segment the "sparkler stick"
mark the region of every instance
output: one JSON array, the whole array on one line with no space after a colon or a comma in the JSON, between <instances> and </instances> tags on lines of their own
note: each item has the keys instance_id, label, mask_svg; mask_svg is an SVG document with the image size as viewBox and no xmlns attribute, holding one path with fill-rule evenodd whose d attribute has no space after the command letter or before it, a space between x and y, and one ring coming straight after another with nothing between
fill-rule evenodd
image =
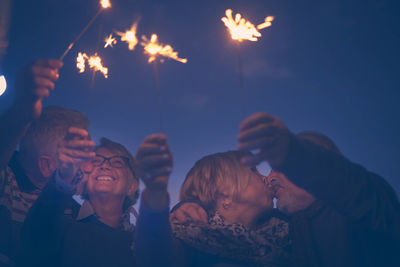
<instances>
[{"instance_id":1,"label":"sparkler stick","mask_svg":"<svg viewBox=\"0 0 400 267\"><path fill-rule=\"evenodd\" d=\"M187 63L187 58L178 58L178 53L169 45L164 45L158 42L158 38L156 34L152 34L150 39L143 35L140 43L144 48L144 53L149 56L148 63L153 63L154 70L155 84L156 89L157 93L159 113L160 125L160 131L163 132L163 109L160 85L159 79L158 60L162 63L164 60L164 58L170 58L182 63Z\"/></svg>"},{"instance_id":2,"label":"sparkler stick","mask_svg":"<svg viewBox=\"0 0 400 267\"><path fill-rule=\"evenodd\" d=\"M59 59L61 61L62 61L75 44L83 35L89 28L100 14L106 9L111 7L109 0L102 0L100 1L101 7L95 15L82 30L74 40L72 41L64 52Z\"/></svg>"},{"instance_id":3,"label":"sparkler stick","mask_svg":"<svg viewBox=\"0 0 400 267\"><path fill-rule=\"evenodd\" d=\"M233 18L231 9L227 9L225 12L226 17L224 17L220 20L222 20L229 31L233 40L237 41L238 66L239 70L239 77L241 96L243 100L245 96L244 85L243 65L241 47L241 42L245 40L256 42L261 35L261 34L258 30L266 28L271 26L274 19L274 16L269 16L264 19L264 22L256 26L253 25L250 21L246 21L239 13L236 14L234 20ZM243 115L245 115L246 109L245 105L245 101L242 101L242 107L241 107Z\"/></svg>"},{"instance_id":4,"label":"sparkler stick","mask_svg":"<svg viewBox=\"0 0 400 267\"><path fill-rule=\"evenodd\" d=\"M158 106L159 112L159 120L160 132L163 132L163 124L164 126L163 119L163 108L161 91L160 87L159 74L157 60L154 60L153 63L154 72L155 84L156 89Z\"/></svg>"}]
</instances>

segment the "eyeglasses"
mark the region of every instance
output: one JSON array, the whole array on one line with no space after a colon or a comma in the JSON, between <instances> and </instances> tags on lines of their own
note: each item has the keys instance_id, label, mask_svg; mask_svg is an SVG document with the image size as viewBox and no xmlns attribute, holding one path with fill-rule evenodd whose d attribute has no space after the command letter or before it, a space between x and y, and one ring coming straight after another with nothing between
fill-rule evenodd
<instances>
[{"instance_id":1,"label":"eyeglasses","mask_svg":"<svg viewBox=\"0 0 400 267\"><path fill-rule=\"evenodd\" d=\"M123 168L128 166L129 164L129 158L122 156L105 157L101 155L96 155L94 159L91 162L93 166L99 166L103 165L106 161L108 161L111 167L118 168Z\"/></svg>"}]
</instances>

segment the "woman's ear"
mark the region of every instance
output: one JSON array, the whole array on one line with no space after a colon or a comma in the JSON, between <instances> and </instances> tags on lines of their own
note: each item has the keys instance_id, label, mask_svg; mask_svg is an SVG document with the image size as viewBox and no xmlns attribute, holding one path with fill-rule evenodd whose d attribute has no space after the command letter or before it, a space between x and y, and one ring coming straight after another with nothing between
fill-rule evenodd
<instances>
[{"instance_id":1,"label":"woman's ear","mask_svg":"<svg viewBox=\"0 0 400 267\"><path fill-rule=\"evenodd\" d=\"M229 195L225 193L220 193L218 197L217 196L216 210L220 211L228 211L232 206L232 196Z\"/></svg>"}]
</instances>

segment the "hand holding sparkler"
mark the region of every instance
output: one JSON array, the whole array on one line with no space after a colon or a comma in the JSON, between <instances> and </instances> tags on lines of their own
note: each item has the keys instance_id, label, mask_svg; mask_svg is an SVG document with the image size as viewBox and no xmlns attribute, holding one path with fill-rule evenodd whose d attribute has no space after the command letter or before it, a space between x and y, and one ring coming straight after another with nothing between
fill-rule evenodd
<instances>
[{"instance_id":1,"label":"hand holding sparkler","mask_svg":"<svg viewBox=\"0 0 400 267\"><path fill-rule=\"evenodd\" d=\"M50 95L50 91L54 90L55 86L55 81L57 81L59 77L58 70L64 65L61 61L54 59L39 59L24 68L18 72L16 82L16 97L14 106L20 109L27 110L27 114L32 114L32 118L38 118L42 111L42 100Z\"/></svg>"},{"instance_id":2,"label":"hand holding sparkler","mask_svg":"<svg viewBox=\"0 0 400 267\"><path fill-rule=\"evenodd\" d=\"M75 44L83 35L88 29L100 14L106 9L110 8L111 6L111 4L109 0L100 0L100 3L101 7L97 13L95 15L82 30L78 35L69 45L62 55L59 59L61 62Z\"/></svg>"}]
</instances>

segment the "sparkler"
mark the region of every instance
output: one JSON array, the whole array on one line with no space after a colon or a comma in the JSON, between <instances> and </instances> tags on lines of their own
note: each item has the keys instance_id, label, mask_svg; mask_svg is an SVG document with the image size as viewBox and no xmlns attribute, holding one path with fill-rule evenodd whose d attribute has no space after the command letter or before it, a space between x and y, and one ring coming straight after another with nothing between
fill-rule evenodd
<instances>
[{"instance_id":1,"label":"sparkler","mask_svg":"<svg viewBox=\"0 0 400 267\"><path fill-rule=\"evenodd\" d=\"M106 9L110 8L111 6L111 4L109 0L100 0L100 3L101 7L95 15L82 30L74 40L72 41L64 52L59 59L61 62L75 44L83 35L88 29L100 14Z\"/></svg>"},{"instance_id":2,"label":"sparkler","mask_svg":"<svg viewBox=\"0 0 400 267\"><path fill-rule=\"evenodd\" d=\"M76 67L78 68L79 72L80 73L81 73L85 72L86 68L86 62L91 70L92 68L94 72L95 71L99 71L103 74L105 78L108 78L108 68L107 68L102 65L102 61L100 57L96 53L92 56L89 57L86 53L83 53L79 52L76 61Z\"/></svg>"},{"instance_id":3,"label":"sparkler","mask_svg":"<svg viewBox=\"0 0 400 267\"><path fill-rule=\"evenodd\" d=\"M113 37L111 33L104 41L105 41L104 49L105 48L109 47L107 46L113 47L113 44L114 46L117 42L116 38Z\"/></svg>"},{"instance_id":4,"label":"sparkler","mask_svg":"<svg viewBox=\"0 0 400 267\"><path fill-rule=\"evenodd\" d=\"M243 66L241 48L241 42L245 40L256 42L262 35L258 30L260 30L271 26L274 19L274 16L269 16L264 19L264 22L256 26L252 23L241 16L241 14L237 13L234 18L233 18L231 9L227 9L225 12L226 17L224 17L220 20L222 20L229 31L233 40L237 41L237 51L238 57L239 77L240 87L242 94L242 100L245 95L244 89ZM241 110L244 116L246 112L246 109L243 105Z\"/></svg>"},{"instance_id":5,"label":"sparkler","mask_svg":"<svg viewBox=\"0 0 400 267\"><path fill-rule=\"evenodd\" d=\"M158 36L156 34L152 34L150 39L143 35L141 38L143 40L139 43L144 47L144 53L149 56L148 63L153 63L154 70L155 84L157 94L159 111L160 129L161 133L163 130L163 111L161 93L160 87L158 67L157 63L158 59L162 62L164 62L164 58L169 58L177 61L183 63L187 63L187 58L178 58L178 53L169 45L165 45L161 44L158 40Z\"/></svg>"},{"instance_id":6,"label":"sparkler","mask_svg":"<svg viewBox=\"0 0 400 267\"><path fill-rule=\"evenodd\" d=\"M158 42L158 37L156 34L152 34L150 39L143 35L141 38L142 38L142 42L140 43L144 48L145 54L149 55L148 63L149 62L150 63L156 60L158 58L157 57L161 56L175 60L182 63L187 63L187 59L178 57L178 53L175 51L173 49L170 45L162 45L162 44ZM163 62L164 58L161 58L160 61Z\"/></svg>"},{"instance_id":7,"label":"sparkler","mask_svg":"<svg viewBox=\"0 0 400 267\"><path fill-rule=\"evenodd\" d=\"M121 41L129 43L128 44L128 49L130 50L134 50L135 47L138 43L138 39L136 36L136 34L138 22L136 21L131 27L130 29L124 32L122 32L116 31L115 33L120 36L121 36Z\"/></svg>"}]
</instances>

